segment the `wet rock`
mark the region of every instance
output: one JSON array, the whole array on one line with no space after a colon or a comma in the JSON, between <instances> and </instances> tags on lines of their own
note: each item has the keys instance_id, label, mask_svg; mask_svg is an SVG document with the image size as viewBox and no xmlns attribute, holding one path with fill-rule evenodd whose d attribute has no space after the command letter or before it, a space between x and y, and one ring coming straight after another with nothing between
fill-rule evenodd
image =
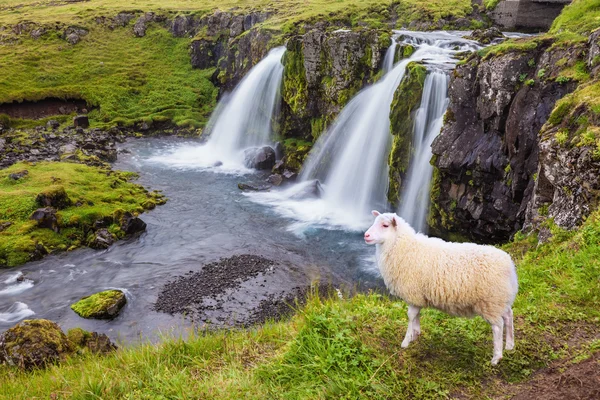
<instances>
[{"instance_id":1,"label":"wet rock","mask_svg":"<svg viewBox=\"0 0 600 400\"><path fill-rule=\"evenodd\" d=\"M273 172L271 173L279 173L279 174L283 173L285 166L284 162L282 160L278 160L274 165L271 171Z\"/></svg>"},{"instance_id":2,"label":"wet rock","mask_svg":"<svg viewBox=\"0 0 600 400\"><path fill-rule=\"evenodd\" d=\"M220 161L216 161L213 165L213 167L218 167L223 165L224 164Z\"/></svg>"},{"instance_id":3,"label":"wet rock","mask_svg":"<svg viewBox=\"0 0 600 400\"><path fill-rule=\"evenodd\" d=\"M49 207L41 208L34 211L30 217L31 220L35 220L39 228L47 228L59 233L59 226L57 217L56 213L56 209Z\"/></svg>"},{"instance_id":4,"label":"wet rock","mask_svg":"<svg viewBox=\"0 0 600 400\"><path fill-rule=\"evenodd\" d=\"M282 174L285 180L291 181L295 181L297 179L298 175L297 173L286 169L287 170L284 170L283 174Z\"/></svg>"},{"instance_id":5,"label":"wet rock","mask_svg":"<svg viewBox=\"0 0 600 400\"><path fill-rule=\"evenodd\" d=\"M9 179L15 180L15 181L20 179L23 178L29 174L30 173L26 170L22 170L14 173L9 174Z\"/></svg>"},{"instance_id":6,"label":"wet rock","mask_svg":"<svg viewBox=\"0 0 600 400\"><path fill-rule=\"evenodd\" d=\"M316 198L321 198L324 192L322 186L318 180L314 180L309 182L308 182L303 186L301 190L290 197L290 198L294 200L298 200Z\"/></svg>"},{"instance_id":7,"label":"wet rock","mask_svg":"<svg viewBox=\"0 0 600 400\"><path fill-rule=\"evenodd\" d=\"M95 249L100 249L100 250L109 248L114 242L114 238L112 234L105 228L101 228L96 231L92 234L92 238L88 242L88 246Z\"/></svg>"},{"instance_id":8,"label":"wet rock","mask_svg":"<svg viewBox=\"0 0 600 400\"><path fill-rule=\"evenodd\" d=\"M264 170L271 169L275 164L275 158L276 160L275 152L273 148L269 146L262 146L264 147L246 149L244 152L245 163L246 167L260 170Z\"/></svg>"},{"instance_id":9,"label":"wet rock","mask_svg":"<svg viewBox=\"0 0 600 400\"><path fill-rule=\"evenodd\" d=\"M78 127L84 128L84 129L89 127L89 120L87 116L85 115L79 115L73 118L73 126L77 128Z\"/></svg>"},{"instance_id":10,"label":"wet rock","mask_svg":"<svg viewBox=\"0 0 600 400\"><path fill-rule=\"evenodd\" d=\"M57 324L51 321L40 319L35 320L26 320L21 322L0 335L0 363L4 363L17 366L22 369L42 368L58 362L73 351L73 346Z\"/></svg>"},{"instance_id":11,"label":"wet rock","mask_svg":"<svg viewBox=\"0 0 600 400\"><path fill-rule=\"evenodd\" d=\"M36 203L41 207L53 207L57 209L62 209L70 206L72 203L65 190L63 186L51 186L36 196Z\"/></svg>"},{"instance_id":12,"label":"wet rock","mask_svg":"<svg viewBox=\"0 0 600 400\"><path fill-rule=\"evenodd\" d=\"M279 174L272 174L274 175L270 175L267 179L268 180L266 181L275 186L280 186L283 181L283 176Z\"/></svg>"},{"instance_id":13,"label":"wet rock","mask_svg":"<svg viewBox=\"0 0 600 400\"><path fill-rule=\"evenodd\" d=\"M126 212L121 219L121 229L125 234L130 235L140 232L145 231L146 227L146 223L139 218L134 216L130 212Z\"/></svg>"},{"instance_id":14,"label":"wet rock","mask_svg":"<svg viewBox=\"0 0 600 400\"><path fill-rule=\"evenodd\" d=\"M258 184L242 183L238 183L238 188L243 191L265 191L269 190L272 186L270 185Z\"/></svg>"},{"instance_id":15,"label":"wet rock","mask_svg":"<svg viewBox=\"0 0 600 400\"><path fill-rule=\"evenodd\" d=\"M54 120L50 120L46 123L46 127L51 130L54 130L59 128L60 124L58 121Z\"/></svg>"},{"instance_id":16,"label":"wet rock","mask_svg":"<svg viewBox=\"0 0 600 400\"><path fill-rule=\"evenodd\" d=\"M83 318L102 319L112 319L116 317L127 301L124 293L119 290L106 290L108 291L99 292L92 295L81 298L79 301L71 305L71 309Z\"/></svg>"},{"instance_id":17,"label":"wet rock","mask_svg":"<svg viewBox=\"0 0 600 400\"><path fill-rule=\"evenodd\" d=\"M500 38L505 38L504 34L496 27L492 27L484 30L480 29L474 30L469 36L465 36L465 38L478 41L482 44L489 44L493 41Z\"/></svg>"}]
</instances>

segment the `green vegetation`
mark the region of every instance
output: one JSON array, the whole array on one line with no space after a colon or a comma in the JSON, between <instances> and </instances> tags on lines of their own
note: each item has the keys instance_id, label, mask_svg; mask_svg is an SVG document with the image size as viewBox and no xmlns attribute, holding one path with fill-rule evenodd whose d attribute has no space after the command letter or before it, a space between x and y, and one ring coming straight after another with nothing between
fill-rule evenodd
<instances>
[{"instance_id":1,"label":"green vegetation","mask_svg":"<svg viewBox=\"0 0 600 400\"><path fill-rule=\"evenodd\" d=\"M186 339L167 339L160 345L147 344L119 350L113 355L100 357L87 354L41 371L26 374L12 367L0 367L1 396L11 399L45 397L52 393L71 398L249 398L284 398L291 399L336 398L437 399L459 395L481 398L502 394L507 385L524 381L536 370L555 360L573 356L579 362L599 350L600 312L597 307L600 294L600 213L594 213L577 232L566 232L550 224L553 236L550 242L538 247L535 235L517 235L514 242L504 248L514 256L519 276L520 292L515 303L516 350L507 353L498 367L490 367L492 341L489 325L479 318L469 319L453 318L434 310L425 310L422 320L423 335L407 349L400 349L400 343L406 327L405 303L375 293L358 295L347 299L331 298L322 300L316 295L290 320L241 331L204 332Z\"/></svg>"},{"instance_id":2,"label":"green vegetation","mask_svg":"<svg viewBox=\"0 0 600 400\"><path fill-rule=\"evenodd\" d=\"M117 237L123 237L124 233L120 230L118 216L127 211L136 214L165 201L161 194L149 193L142 187L129 181L137 176L133 173L114 171L79 164L43 162L32 164L22 162L0 171L0 223L8 222L12 224L0 233L0 266L16 266L48 252L59 251L76 248L87 241L86 235L96 220L110 220L110 232ZM64 190L69 200L69 205L63 203L64 208L58 210L57 214L59 233L47 228L39 228L35 222L29 219L33 211L41 206L36 199L39 194L49 190ZM29 171L27 175L16 180L8 176L25 170Z\"/></svg>"},{"instance_id":3,"label":"green vegetation","mask_svg":"<svg viewBox=\"0 0 600 400\"><path fill-rule=\"evenodd\" d=\"M494 10L499 2L501 1L499 0L484 0L483 2L486 9L489 10Z\"/></svg>"},{"instance_id":4,"label":"green vegetation","mask_svg":"<svg viewBox=\"0 0 600 400\"><path fill-rule=\"evenodd\" d=\"M114 308L120 308L119 304L125 304L125 296L123 292L119 290L107 290L83 298L77 302L71 305L71 309L83 318L103 318L104 316L109 314L109 309Z\"/></svg>"},{"instance_id":5,"label":"green vegetation","mask_svg":"<svg viewBox=\"0 0 600 400\"><path fill-rule=\"evenodd\" d=\"M408 65L403 79L394 94L394 98L392 102L390 114L390 131L393 136L392 148L389 157L389 176L388 201L392 204L398 204L400 192L400 185L406 172L411 155L413 151L412 140L414 121L414 113L419 107L423 90L424 83L427 73L427 68L417 62L411 62Z\"/></svg>"},{"instance_id":6,"label":"green vegetation","mask_svg":"<svg viewBox=\"0 0 600 400\"><path fill-rule=\"evenodd\" d=\"M571 4L564 8L560 15L554 21L549 31L552 34L558 34L566 32L574 33L586 36L592 31L598 28L600 19L600 0L574 0Z\"/></svg>"}]
</instances>

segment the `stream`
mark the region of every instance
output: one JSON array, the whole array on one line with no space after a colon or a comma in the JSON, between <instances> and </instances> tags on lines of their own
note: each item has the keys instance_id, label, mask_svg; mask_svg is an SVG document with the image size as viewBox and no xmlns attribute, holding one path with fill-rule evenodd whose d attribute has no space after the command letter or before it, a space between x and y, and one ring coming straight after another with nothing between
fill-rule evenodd
<instances>
[{"instance_id":1,"label":"stream","mask_svg":"<svg viewBox=\"0 0 600 400\"><path fill-rule=\"evenodd\" d=\"M305 285L316 279L326 283L345 284L364 290L383 287L374 262L375 249L364 244L361 232L351 232L328 227L307 226L299 232L294 221L277 214L272 208L254 201L237 189L238 182L261 179L262 175L256 172L237 174L215 173L210 168L166 162L176 149L197 147L197 141L168 137L133 139L122 145L127 152L120 154L113 168L137 172L141 175L137 182L152 190L162 190L169 200L166 204L141 215L148 229L139 237L117 243L104 252L85 248L46 257L42 260L0 272L0 331L4 331L23 318L45 318L59 323L64 330L75 327L106 333L123 344L144 340L157 341L164 334L185 335L192 324L183 317L152 311L158 294L165 283L191 271L199 271L204 264L237 254L259 255L277 262L274 273L251 280L221 298L228 315L250 313L267 295L284 293L294 287ZM118 288L126 293L128 303L115 320L89 320L78 317L69 306L82 297L109 288ZM18 283L16 277L22 273L26 278ZM226 324L225 317L216 317Z\"/></svg>"}]
</instances>

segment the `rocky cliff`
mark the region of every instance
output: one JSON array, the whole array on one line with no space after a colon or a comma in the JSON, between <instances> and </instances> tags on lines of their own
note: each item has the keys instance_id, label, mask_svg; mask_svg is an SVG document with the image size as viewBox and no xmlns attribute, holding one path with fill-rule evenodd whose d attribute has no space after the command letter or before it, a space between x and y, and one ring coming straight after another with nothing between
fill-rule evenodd
<instances>
[{"instance_id":1,"label":"rocky cliff","mask_svg":"<svg viewBox=\"0 0 600 400\"><path fill-rule=\"evenodd\" d=\"M556 138L546 124L557 101L574 90L580 82L587 79L586 55L589 46L582 43L565 46L546 38L522 41L522 45L500 47L474 55L454 70L449 89L450 103L442 133L433 144L434 186L432 190L432 209L429 220L432 229L439 234L457 233L465 238L485 242L505 241L524 225L535 190L538 203L545 203L549 192L561 186L561 181L547 177L546 171L556 171L556 156L551 149ZM579 168L573 168L571 177L580 176ZM540 139L540 131L546 132L547 139Z\"/></svg>"}]
</instances>

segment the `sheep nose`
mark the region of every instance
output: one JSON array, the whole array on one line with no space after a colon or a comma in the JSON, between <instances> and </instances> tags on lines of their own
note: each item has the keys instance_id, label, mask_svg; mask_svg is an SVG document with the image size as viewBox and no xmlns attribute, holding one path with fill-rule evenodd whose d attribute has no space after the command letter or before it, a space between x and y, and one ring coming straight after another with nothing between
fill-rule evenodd
<instances>
[{"instance_id":1,"label":"sheep nose","mask_svg":"<svg viewBox=\"0 0 600 400\"><path fill-rule=\"evenodd\" d=\"M364 235L365 239L369 238L370 236L370 234L366 233Z\"/></svg>"}]
</instances>

